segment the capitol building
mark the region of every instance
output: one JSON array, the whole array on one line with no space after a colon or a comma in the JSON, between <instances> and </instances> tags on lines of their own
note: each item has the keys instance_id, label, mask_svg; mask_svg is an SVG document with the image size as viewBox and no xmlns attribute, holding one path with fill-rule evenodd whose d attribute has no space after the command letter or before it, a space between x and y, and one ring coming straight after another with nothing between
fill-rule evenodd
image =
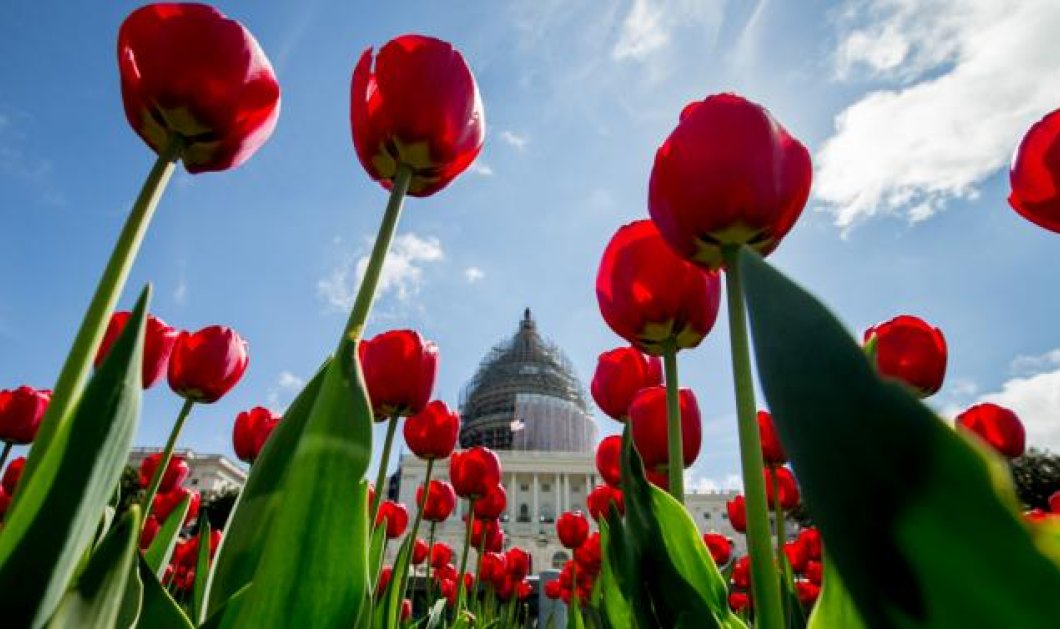
<instances>
[{"instance_id":1,"label":"capitol building","mask_svg":"<svg viewBox=\"0 0 1060 629\"><path fill-rule=\"evenodd\" d=\"M528 308L513 336L490 349L462 393L460 403L461 420L460 445L465 448L478 445L488 446L498 454L503 469L502 483L507 493L507 511L501 518L506 547L519 546L532 553L534 572L559 568L571 556L556 537L554 521L563 511L579 509L587 513L586 496L601 481L595 468L596 427L584 388L561 349L541 336ZM732 538L737 553L745 553L744 536L735 532L728 522L725 504L736 492L688 493L685 504L701 532L716 531ZM423 483L427 463L410 454L402 455L387 492L414 512L416 488ZM462 518L468 504L461 499L458 513L436 527L436 539L448 543L459 552L465 538ZM436 461L432 477L448 479L448 460Z\"/></svg>"}]
</instances>

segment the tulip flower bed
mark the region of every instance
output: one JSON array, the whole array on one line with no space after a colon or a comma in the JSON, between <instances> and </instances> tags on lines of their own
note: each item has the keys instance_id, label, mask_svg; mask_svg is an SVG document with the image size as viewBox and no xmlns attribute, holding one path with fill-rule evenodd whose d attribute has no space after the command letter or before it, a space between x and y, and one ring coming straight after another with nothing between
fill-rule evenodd
<instances>
[{"instance_id":1,"label":"tulip flower bed","mask_svg":"<svg viewBox=\"0 0 1060 629\"><path fill-rule=\"evenodd\" d=\"M361 56L352 73L350 118L355 151L367 174L389 193L375 245L348 320L320 368L282 416L260 406L239 414L233 426L233 448L251 472L223 531L212 530L197 493L182 486L189 467L174 451L194 406L216 402L238 384L248 366L248 344L224 325L182 332L149 313L151 287L143 288L131 312L113 312L154 211L178 162L190 173L233 169L252 157L278 124L280 89L266 55L246 27L203 4L157 4L135 10L121 26L117 51L127 121L157 156L109 260L52 391L21 387L0 392L0 432L5 462L14 444L32 444L29 454L9 461L0 486L0 619L10 627L546 627L557 618L534 618L528 601L535 593L529 552L507 545L499 519L507 504L498 456L483 446L456 451L460 415L432 396L439 348L410 329L363 338L382 267L406 197L436 195L473 163L485 140L484 109L473 74L460 53L439 39L407 34ZM595 462L604 483L587 495L586 510L560 514L555 534L574 557L541 592L567 604L566 623L573 627L1056 627L1060 614L1060 515L1020 513L1006 461L1025 451L1024 427L1012 411L988 403L970 408L950 427L920 401L942 386L948 353L942 331L906 314L869 329L859 344L819 301L764 261L795 225L811 191L810 153L762 106L730 93L689 104L659 149L650 175L647 218L618 228L603 252L595 287L603 321L629 345L601 353L590 391L601 410L622 425L622 434L601 440ZM728 503L728 519L747 539L748 555L735 557L731 540L712 532L701 537L684 503L683 472L700 454L701 418L694 391L679 386L678 355L699 345L715 324L723 292L727 301L744 494ZM1060 231L1059 111L1031 128L1013 160L1011 206L1045 229ZM133 506L119 515L119 482L138 422L142 391L163 378L183 401L165 448L143 460ZM404 444L427 465L413 506L385 500L380 488L401 422ZM435 539L436 525L453 517L459 500L467 502L464 544L455 548ZM368 482L373 422L386 423L386 436L374 486ZM785 519L802 501L817 524L789 539ZM752 351L768 409L758 407L751 370ZM433 478L435 462L448 459L448 479Z\"/></svg>"}]
</instances>

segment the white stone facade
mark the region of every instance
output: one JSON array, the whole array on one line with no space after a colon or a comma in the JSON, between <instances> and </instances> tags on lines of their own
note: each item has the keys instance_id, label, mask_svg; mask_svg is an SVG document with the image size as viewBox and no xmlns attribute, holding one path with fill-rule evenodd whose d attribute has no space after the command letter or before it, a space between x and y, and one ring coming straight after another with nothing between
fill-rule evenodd
<instances>
[{"instance_id":1,"label":"white stone facade","mask_svg":"<svg viewBox=\"0 0 1060 629\"><path fill-rule=\"evenodd\" d=\"M189 449L176 449L173 454L183 457L190 467L190 474L183 484L187 488L208 494L229 489L240 489L246 481L247 473L241 465L220 454L201 454ZM135 448L130 452L129 465L138 470L143 458L160 451L155 448Z\"/></svg>"}]
</instances>

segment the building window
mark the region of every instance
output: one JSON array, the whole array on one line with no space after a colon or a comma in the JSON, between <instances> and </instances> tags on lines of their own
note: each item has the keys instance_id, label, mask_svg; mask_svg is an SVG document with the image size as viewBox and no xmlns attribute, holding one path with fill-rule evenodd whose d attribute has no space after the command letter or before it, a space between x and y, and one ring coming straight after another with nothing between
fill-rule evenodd
<instances>
[{"instance_id":1,"label":"building window","mask_svg":"<svg viewBox=\"0 0 1060 629\"><path fill-rule=\"evenodd\" d=\"M521 483L520 486L520 491L525 492L529 491L529 485L525 483Z\"/></svg>"},{"instance_id":2,"label":"building window","mask_svg":"<svg viewBox=\"0 0 1060 629\"><path fill-rule=\"evenodd\" d=\"M549 483L542 483L541 488L542 491L547 492L551 490L551 484Z\"/></svg>"},{"instance_id":3,"label":"building window","mask_svg":"<svg viewBox=\"0 0 1060 629\"><path fill-rule=\"evenodd\" d=\"M705 520L710 520L712 516L711 517L711 513L707 512L704 512L703 515Z\"/></svg>"},{"instance_id":4,"label":"building window","mask_svg":"<svg viewBox=\"0 0 1060 629\"><path fill-rule=\"evenodd\" d=\"M727 520L728 520L728 516L727 513L722 513L721 515L722 519Z\"/></svg>"},{"instance_id":5,"label":"building window","mask_svg":"<svg viewBox=\"0 0 1060 629\"><path fill-rule=\"evenodd\" d=\"M570 559L567 553L562 551L559 551L554 554L552 558L552 569L562 569L564 564Z\"/></svg>"},{"instance_id":6,"label":"building window","mask_svg":"<svg viewBox=\"0 0 1060 629\"><path fill-rule=\"evenodd\" d=\"M519 522L530 522L529 508L527 504L524 503L520 505L518 519Z\"/></svg>"}]
</instances>

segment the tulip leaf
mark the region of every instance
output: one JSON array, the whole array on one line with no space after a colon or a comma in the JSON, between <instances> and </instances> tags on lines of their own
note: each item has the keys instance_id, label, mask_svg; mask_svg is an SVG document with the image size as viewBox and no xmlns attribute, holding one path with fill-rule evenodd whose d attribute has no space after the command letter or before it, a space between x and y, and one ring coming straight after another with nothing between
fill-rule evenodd
<instances>
[{"instance_id":1,"label":"tulip leaf","mask_svg":"<svg viewBox=\"0 0 1060 629\"><path fill-rule=\"evenodd\" d=\"M384 549L387 541L385 526L378 526L373 528L370 539L369 552L370 590L374 592L382 568Z\"/></svg>"},{"instance_id":2,"label":"tulip leaf","mask_svg":"<svg viewBox=\"0 0 1060 629\"><path fill-rule=\"evenodd\" d=\"M200 624L205 618L205 596L210 566L211 529L208 518L204 517L199 519L198 544L194 581L193 581L191 607L191 617L196 624Z\"/></svg>"},{"instance_id":3,"label":"tulip leaf","mask_svg":"<svg viewBox=\"0 0 1060 629\"><path fill-rule=\"evenodd\" d=\"M141 557L138 562L138 572L143 585L143 600L138 622L136 626L143 629L191 629L193 625L167 590L163 587L151 566Z\"/></svg>"},{"instance_id":4,"label":"tulip leaf","mask_svg":"<svg viewBox=\"0 0 1060 629\"><path fill-rule=\"evenodd\" d=\"M337 358L328 365L303 430L291 454L290 464L282 482L282 507L273 514L267 528L262 556L234 623L236 627L349 626L356 620L369 586L367 483L363 480L371 453L372 411L357 358L356 344L349 341L342 343Z\"/></svg>"},{"instance_id":5,"label":"tulip leaf","mask_svg":"<svg viewBox=\"0 0 1060 629\"><path fill-rule=\"evenodd\" d=\"M621 566L617 571L615 564L617 553L609 552L612 547L610 540L610 527L607 521L600 521L598 525L600 536L601 547L604 551L602 559L600 578L598 582L600 590L600 604L604 611L606 622L610 627L619 628L633 627L634 623L627 599L619 585L618 576L621 572ZM620 536L623 531L619 528L617 532ZM617 514L613 514L618 522Z\"/></svg>"},{"instance_id":6,"label":"tulip leaf","mask_svg":"<svg viewBox=\"0 0 1060 629\"><path fill-rule=\"evenodd\" d=\"M270 523L280 507L283 494L282 480L289 467L294 450L305 429L309 414L323 380L330 359L328 359L294 400L264 445L235 503L215 558L214 566L207 587L207 613L212 616L232 597L249 584L260 560Z\"/></svg>"},{"instance_id":7,"label":"tulip leaf","mask_svg":"<svg viewBox=\"0 0 1060 629\"><path fill-rule=\"evenodd\" d=\"M141 294L125 329L87 385L69 419L61 424L40 458L35 472L20 489L17 508L12 510L0 536L0 607L9 626L38 626L51 616L92 544L126 463L140 412L143 333L151 287L146 287Z\"/></svg>"},{"instance_id":8,"label":"tulip leaf","mask_svg":"<svg viewBox=\"0 0 1060 629\"><path fill-rule=\"evenodd\" d=\"M395 557L390 580L385 591L376 603L373 626L384 627L393 627L398 625L403 600L407 584L407 576L413 539L407 535L402 541L398 552ZM376 529L385 531L387 525L383 524Z\"/></svg>"},{"instance_id":9,"label":"tulip leaf","mask_svg":"<svg viewBox=\"0 0 1060 629\"><path fill-rule=\"evenodd\" d=\"M162 578L169 563L181 529L190 507L191 494L187 494L166 518L144 555L146 561L158 578Z\"/></svg>"},{"instance_id":10,"label":"tulip leaf","mask_svg":"<svg viewBox=\"0 0 1060 629\"><path fill-rule=\"evenodd\" d=\"M832 561L825 555L823 562L823 569L822 588L807 625L808 629L828 629L839 627L846 629L867 629L847 591L838 572L834 569Z\"/></svg>"},{"instance_id":11,"label":"tulip leaf","mask_svg":"<svg viewBox=\"0 0 1060 629\"><path fill-rule=\"evenodd\" d=\"M64 595L54 615L49 622L49 626L59 628L74 626L107 629L115 626L121 610L130 572L134 572L141 511L134 505L111 530L93 554L84 571L79 575L73 588Z\"/></svg>"},{"instance_id":12,"label":"tulip leaf","mask_svg":"<svg viewBox=\"0 0 1060 629\"><path fill-rule=\"evenodd\" d=\"M426 624L424 629L435 629L440 626L445 617L444 613L446 608L447 600L443 597L435 601L431 608L427 618Z\"/></svg>"},{"instance_id":13,"label":"tulip leaf","mask_svg":"<svg viewBox=\"0 0 1060 629\"><path fill-rule=\"evenodd\" d=\"M760 380L783 443L799 478L808 510L813 514L834 564L866 624L876 627L1002 626L1009 627L1053 627L1060 615L1060 567L1044 554L1021 519L1011 480L1003 461L954 431L901 385L880 380L855 340L820 302L746 249L740 255Z\"/></svg>"}]
</instances>

